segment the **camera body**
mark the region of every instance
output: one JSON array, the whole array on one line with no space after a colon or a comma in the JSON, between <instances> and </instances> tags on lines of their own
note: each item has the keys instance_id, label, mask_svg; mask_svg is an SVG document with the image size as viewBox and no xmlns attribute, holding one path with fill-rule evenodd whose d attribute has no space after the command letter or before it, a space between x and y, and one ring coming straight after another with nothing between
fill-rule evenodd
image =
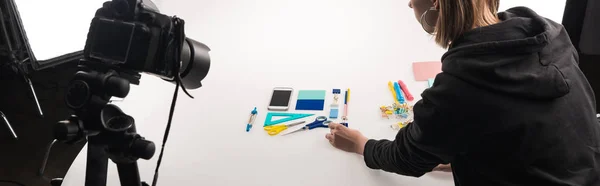
<instances>
[{"instance_id":1,"label":"camera body","mask_svg":"<svg viewBox=\"0 0 600 186\"><path fill-rule=\"evenodd\" d=\"M117 10L121 8L117 6L129 6L122 3L112 2L105 10L99 9L91 23L84 51L84 56L86 60L93 60L131 70L157 75L164 79L172 80L175 75L175 62L173 57L167 54L173 54L175 49L174 42L175 38L172 18L152 10L146 9L142 7L136 8L136 12L134 16L129 18L119 16ZM138 4L132 6L139 6Z\"/></svg>"},{"instance_id":2,"label":"camera body","mask_svg":"<svg viewBox=\"0 0 600 186\"><path fill-rule=\"evenodd\" d=\"M183 29L183 20L159 13L157 9L149 6L138 0L114 0L104 3L103 8L98 9L91 23L84 51L84 61L101 63L119 71L134 72L139 73L143 72L157 76L165 80L173 82L176 76L181 77L182 84L189 89L199 88L201 85L200 81L207 75L210 65L209 48L205 45L192 39L185 37ZM137 84L135 79L132 83Z\"/></svg>"}]
</instances>

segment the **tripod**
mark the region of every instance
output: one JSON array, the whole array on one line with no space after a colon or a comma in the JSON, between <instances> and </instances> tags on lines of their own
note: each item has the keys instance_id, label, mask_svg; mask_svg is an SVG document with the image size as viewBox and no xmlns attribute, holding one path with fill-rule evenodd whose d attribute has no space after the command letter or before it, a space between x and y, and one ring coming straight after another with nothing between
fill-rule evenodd
<instances>
[{"instance_id":1,"label":"tripod","mask_svg":"<svg viewBox=\"0 0 600 186\"><path fill-rule=\"evenodd\" d=\"M88 66L80 65L80 69L75 75L67 89L66 102L67 106L74 110L75 114L68 119L57 124L55 128L55 138L59 141L67 143L73 143L87 138L88 145L87 154L85 186L106 186L108 158L117 164L121 186L135 186L148 185L141 182L137 162L138 158L149 159L154 155L155 149L154 143L145 139L136 133L134 118L126 114L117 106L110 104L109 99L114 96L122 98L126 97L129 91L131 81L126 78L139 81L139 74L132 76L128 76L107 68L88 68Z\"/></svg>"}]
</instances>

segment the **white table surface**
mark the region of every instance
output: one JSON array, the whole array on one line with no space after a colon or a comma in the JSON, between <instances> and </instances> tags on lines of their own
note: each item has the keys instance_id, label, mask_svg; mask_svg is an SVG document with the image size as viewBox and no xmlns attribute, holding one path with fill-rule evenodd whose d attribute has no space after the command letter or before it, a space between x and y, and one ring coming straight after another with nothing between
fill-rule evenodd
<instances>
[{"instance_id":1,"label":"white table surface","mask_svg":"<svg viewBox=\"0 0 600 186\"><path fill-rule=\"evenodd\" d=\"M220 59L219 55L214 56L215 61L204 87L190 92L197 98L192 100L180 94L172 129L161 171L160 184L167 185L197 184L202 185L312 185L316 186L343 185L355 186L364 185L452 185L452 176L446 173L432 173L418 179L367 169L361 156L343 152L332 147L324 137L329 129L317 129L288 136L269 136L260 128L265 118L268 101L273 87L280 86L291 86L297 90L320 89L327 90L326 111L332 99L331 88L351 88L351 96L349 109L350 127L361 131L368 137L378 139L393 139L396 132L389 127L394 121L380 118L379 106L392 103L392 97L387 87L387 81L403 79L418 101L419 95L426 87L428 83L413 81L410 64L393 61L385 62L373 61L369 64L359 63L342 63L334 61L321 63L299 60L294 63L270 63L270 60L241 63ZM120 105L129 114L135 117L139 128L139 133L160 145L168 114L172 85L146 75L142 80L142 85L133 89L129 97ZM82 185L84 179L85 161L85 151L81 152L66 177L65 186ZM150 161L140 160L141 177L147 181L151 181L157 155ZM259 116L254 127L250 133L245 132L245 125L252 107L259 107ZM112 168L110 174L109 185L118 185L116 169ZM314 113L318 115L328 115L327 112L313 112L297 111L299 113ZM292 101L292 109L295 104L295 96Z\"/></svg>"},{"instance_id":2,"label":"white table surface","mask_svg":"<svg viewBox=\"0 0 600 186\"><path fill-rule=\"evenodd\" d=\"M368 137L376 139L393 139L397 132L389 127L395 121L381 119L379 106L389 104L393 101L387 86L388 81L404 80L417 101L428 82L415 82L412 73L412 62L439 60L444 51L436 46L431 38L422 31L406 1L395 1L387 0L376 3L372 1L322 0L295 1L267 0L255 1L231 0L185 2L173 0L163 3L162 12L185 18L187 35L205 43L211 48L212 65L208 77L203 81L204 87L190 92L197 98L191 99L180 93L171 133L161 168L159 185L225 185L264 186L277 185L302 186L306 185L319 186L342 185L346 186L429 185L441 186L454 184L450 173L431 173L419 178L408 177L367 168L361 156L334 149L324 137L330 130L322 128L287 136L269 136L261 128L267 112L267 106L273 86L290 86L297 90L327 90L326 111L332 99L331 88L352 89L349 109L350 127L359 130ZM139 133L160 146L167 119L174 85L145 74L139 86L134 86L125 101L117 104L126 112L135 117ZM85 149L76 159L65 178L65 186L83 185L85 176ZM152 160L139 160L142 180L151 181L158 156L158 151ZM259 116L251 132L245 132L246 122L253 107L258 107ZM119 185L115 165L110 163L108 185ZM328 115L327 112L311 112L320 115ZM295 104L295 95L292 101L292 109Z\"/></svg>"}]
</instances>

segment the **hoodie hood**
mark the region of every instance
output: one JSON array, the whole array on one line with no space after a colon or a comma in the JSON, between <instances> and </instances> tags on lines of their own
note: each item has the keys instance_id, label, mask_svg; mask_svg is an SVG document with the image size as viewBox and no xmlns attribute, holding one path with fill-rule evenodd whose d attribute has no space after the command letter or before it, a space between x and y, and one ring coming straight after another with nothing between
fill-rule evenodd
<instances>
[{"instance_id":1,"label":"hoodie hood","mask_svg":"<svg viewBox=\"0 0 600 186\"><path fill-rule=\"evenodd\" d=\"M577 53L562 25L540 16L530 9L523 7L517 7L498 14L501 22L496 24L471 30L455 40L442 58L442 71L478 87L499 92L513 96L537 99L551 99L565 96L569 91L569 81L563 72L578 65L571 65L577 61Z\"/></svg>"}]
</instances>

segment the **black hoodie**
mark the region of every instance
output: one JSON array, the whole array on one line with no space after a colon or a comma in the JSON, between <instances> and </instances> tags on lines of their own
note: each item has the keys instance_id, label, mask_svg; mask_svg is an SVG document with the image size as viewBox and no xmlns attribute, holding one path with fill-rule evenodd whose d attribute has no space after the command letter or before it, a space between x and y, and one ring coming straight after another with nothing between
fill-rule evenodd
<instances>
[{"instance_id":1,"label":"black hoodie","mask_svg":"<svg viewBox=\"0 0 600 186\"><path fill-rule=\"evenodd\" d=\"M451 163L456 186L483 186L528 185L551 186L555 185L576 186L600 186L600 125L596 118L595 103L593 92L586 79L578 67L578 56L564 28L559 24L544 18L526 7L517 7L498 14L502 22L490 26L477 28L466 33L454 41L442 60L442 73L436 76L434 85L422 93L422 99L414 105L414 122L401 130L394 141L384 140L369 140L365 146L364 157L368 167L410 176L420 177L439 164Z\"/></svg>"}]
</instances>

